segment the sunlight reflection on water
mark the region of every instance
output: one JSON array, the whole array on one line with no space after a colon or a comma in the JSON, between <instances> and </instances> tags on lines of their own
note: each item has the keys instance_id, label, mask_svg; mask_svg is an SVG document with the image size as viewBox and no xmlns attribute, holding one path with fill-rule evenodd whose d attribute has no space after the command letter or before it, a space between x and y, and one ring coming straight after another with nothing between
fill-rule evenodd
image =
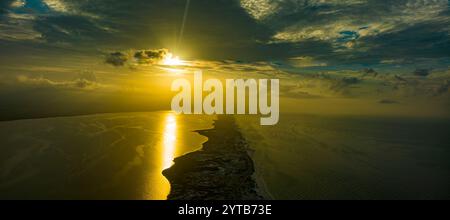
<instances>
[{"instance_id":1,"label":"sunlight reflection on water","mask_svg":"<svg viewBox=\"0 0 450 220\"><path fill-rule=\"evenodd\" d=\"M176 144L176 128L177 126L176 117L173 113L169 113L166 117L164 132L163 137L163 159L162 168L165 169L169 168L173 163L174 156Z\"/></svg>"},{"instance_id":2,"label":"sunlight reflection on water","mask_svg":"<svg viewBox=\"0 0 450 220\"><path fill-rule=\"evenodd\" d=\"M0 145L2 149L0 154L6 163L0 165L0 173L5 174L0 180L0 198L66 199L154 199L165 200L170 191L170 185L167 179L162 175L162 171L173 165L173 159L194 151L199 150L207 138L194 131L212 128L215 117L178 115L172 112L143 112L139 113L121 113L68 117L38 119L6 122L0 123ZM50 149L58 149L57 153ZM90 187L85 186L89 183Z\"/></svg>"},{"instance_id":3,"label":"sunlight reflection on water","mask_svg":"<svg viewBox=\"0 0 450 220\"><path fill-rule=\"evenodd\" d=\"M162 134L160 142L158 145L158 155L155 155L156 157L158 168L156 169L162 171L172 166L174 157L175 159L177 140L177 117L173 112L168 112L165 116L161 123ZM167 179L159 173L150 174L150 176L148 180L147 199L157 199L162 200L166 199L170 191L170 185Z\"/></svg>"}]
</instances>

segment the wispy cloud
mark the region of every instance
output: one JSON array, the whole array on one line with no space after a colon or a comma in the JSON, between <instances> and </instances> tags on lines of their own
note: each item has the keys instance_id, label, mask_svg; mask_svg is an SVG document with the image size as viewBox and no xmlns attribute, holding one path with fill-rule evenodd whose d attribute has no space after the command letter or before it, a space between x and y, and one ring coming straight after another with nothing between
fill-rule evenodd
<instances>
[{"instance_id":1,"label":"wispy cloud","mask_svg":"<svg viewBox=\"0 0 450 220\"><path fill-rule=\"evenodd\" d=\"M276 31L268 43L277 44L290 43L299 47L313 41L326 42L331 48L334 54L317 54L317 56L325 56L329 59L333 59L337 56L345 56L356 60L364 55L368 61L366 54L376 54L373 59L381 59L385 56L392 58L392 54L380 54L381 48L395 50L398 56L405 56L426 57L430 55L423 52L419 54L418 50L437 51L443 46L449 49L448 40L450 33L449 1L445 0L432 0L428 1L416 0L383 1L365 0L324 1L320 0L241 0L242 7L257 21ZM411 34L416 36L418 40L413 40ZM407 45L397 42L412 42ZM431 44L435 41L435 46ZM438 46L438 42L443 42Z\"/></svg>"},{"instance_id":2,"label":"wispy cloud","mask_svg":"<svg viewBox=\"0 0 450 220\"><path fill-rule=\"evenodd\" d=\"M9 83L15 84L18 86L24 86L38 88L51 88L74 89L94 89L98 88L102 86L97 80L97 78L94 73L90 72L83 72L78 75L75 79L71 80L58 81L49 79L42 76L36 77L32 77L24 75L18 75L14 81L10 81Z\"/></svg>"}]
</instances>

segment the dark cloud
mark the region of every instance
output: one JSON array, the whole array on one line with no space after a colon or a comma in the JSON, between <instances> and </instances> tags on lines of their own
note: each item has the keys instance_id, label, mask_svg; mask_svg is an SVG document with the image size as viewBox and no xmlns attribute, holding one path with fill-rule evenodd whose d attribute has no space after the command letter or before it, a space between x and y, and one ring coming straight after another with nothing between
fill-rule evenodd
<instances>
[{"instance_id":1,"label":"dark cloud","mask_svg":"<svg viewBox=\"0 0 450 220\"><path fill-rule=\"evenodd\" d=\"M134 57L138 63L145 64L153 64L157 63L162 60L169 55L169 53L168 49L157 49L155 50L143 50L137 51L134 53Z\"/></svg>"},{"instance_id":2,"label":"dark cloud","mask_svg":"<svg viewBox=\"0 0 450 220\"><path fill-rule=\"evenodd\" d=\"M128 60L128 55L122 52L115 52L108 54L106 57L105 62L114 66L124 66L125 64Z\"/></svg>"},{"instance_id":3,"label":"dark cloud","mask_svg":"<svg viewBox=\"0 0 450 220\"><path fill-rule=\"evenodd\" d=\"M383 33L365 38L355 49L356 51L347 51L346 54L355 58L352 62L360 62L365 59L369 62L375 63L383 59L398 59L415 60L415 64L420 64L421 59L426 58L438 59L444 57L449 57L448 52L450 49L450 42L449 31L450 22L424 22L422 23L414 24L401 30L397 30L392 32ZM361 51L357 51L359 48Z\"/></svg>"},{"instance_id":4,"label":"dark cloud","mask_svg":"<svg viewBox=\"0 0 450 220\"><path fill-rule=\"evenodd\" d=\"M361 82L361 79L360 79L356 77L346 77L342 78L333 80L331 85L330 86L330 90L346 95L350 95L350 89L352 89L352 87Z\"/></svg>"},{"instance_id":5,"label":"dark cloud","mask_svg":"<svg viewBox=\"0 0 450 220\"><path fill-rule=\"evenodd\" d=\"M407 82L407 81L404 77L397 75L395 75L394 78L396 81L401 82Z\"/></svg>"},{"instance_id":6,"label":"dark cloud","mask_svg":"<svg viewBox=\"0 0 450 220\"><path fill-rule=\"evenodd\" d=\"M430 70L426 69L417 69L412 73L416 76L418 76L425 77L429 75L430 75Z\"/></svg>"},{"instance_id":7,"label":"dark cloud","mask_svg":"<svg viewBox=\"0 0 450 220\"><path fill-rule=\"evenodd\" d=\"M34 22L34 29L41 34L41 38L49 43L69 43L75 46L82 47L86 47L91 46L92 43L97 42L101 44L101 42L114 37L109 31L89 18L77 15L57 15L59 16L38 17Z\"/></svg>"},{"instance_id":8,"label":"dark cloud","mask_svg":"<svg viewBox=\"0 0 450 220\"><path fill-rule=\"evenodd\" d=\"M372 68L364 68L362 71L365 77L366 76L373 77L377 77L379 73Z\"/></svg>"},{"instance_id":9,"label":"dark cloud","mask_svg":"<svg viewBox=\"0 0 450 220\"><path fill-rule=\"evenodd\" d=\"M162 48L164 49L158 49L150 50L150 49L134 51L130 50L126 53L127 52L115 52L111 53L106 56L105 63L110 64L114 66L123 66L128 63L131 64L161 64L165 58L169 58L173 56L168 49ZM132 55L127 54L131 53Z\"/></svg>"},{"instance_id":10,"label":"dark cloud","mask_svg":"<svg viewBox=\"0 0 450 220\"><path fill-rule=\"evenodd\" d=\"M13 1L14 0L3 0L1 1L0 2L0 21L2 17L8 10L9 7L10 9L10 6Z\"/></svg>"},{"instance_id":11,"label":"dark cloud","mask_svg":"<svg viewBox=\"0 0 450 220\"><path fill-rule=\"evenodd\" d=\"M356 77L344 77L341 81L343 85L349 86L347 85L353 85L359 83L361 80Z\"/></svg>"}]
</instances>

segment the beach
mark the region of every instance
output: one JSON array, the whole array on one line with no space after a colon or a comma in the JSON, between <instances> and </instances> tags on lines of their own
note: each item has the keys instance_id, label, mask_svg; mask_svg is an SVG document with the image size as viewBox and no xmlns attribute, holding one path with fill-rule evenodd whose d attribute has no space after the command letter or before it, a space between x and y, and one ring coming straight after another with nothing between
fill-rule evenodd
<instances>
[{"instance_id":1,"label":"beach","mask_svg":"<svg viewBox=\"0 0 450 220\"><path fill-rule=\"evenodd\" d=\"M219 120L216 120L213 129L199 131L200 134L208 137L208 141L204 144L201 150L184 155L175 159L174 164L171 168L165 170L163 173L168 179L171 184L171 191L167 199L182 200L253 200L262 199L263 197L257 193L258 189L254 177L254 166L251 157L248 155L249 147L242 134L238 131L233 116L219 116Z\"/></svg>"}]
</instances>

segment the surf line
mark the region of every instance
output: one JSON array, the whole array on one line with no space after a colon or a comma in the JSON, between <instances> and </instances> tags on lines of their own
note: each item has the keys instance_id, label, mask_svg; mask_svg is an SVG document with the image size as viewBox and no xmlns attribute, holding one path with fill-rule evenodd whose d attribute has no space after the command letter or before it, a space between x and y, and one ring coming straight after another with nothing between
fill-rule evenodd
<instances>
[{"instance_id":1,"label":"surf line","mask_svg":"<svg viewBox=\"0 0 450 220\"><path fill-rule=\"evenodd\" d=\"M217 79L209 79L203 82L203 78L202 71L196 71L194 74L194 83L192 88L190 80L182 78L177 79L172 82L171 91L178 92L173 98L171 104L172 111L181 114L205 114L209 115L218 114L226 114L230 115L234 114L243 115L247 114L254 115L261 114L260 125L276 125L279 120L279 79L225 79L225 91L221 80ZM270 87L270 98L268 95L269 85ZM192 110L192 102L194 106ZM192 92L194 97L192 98Z\"/></svg>"}]
</instances>

